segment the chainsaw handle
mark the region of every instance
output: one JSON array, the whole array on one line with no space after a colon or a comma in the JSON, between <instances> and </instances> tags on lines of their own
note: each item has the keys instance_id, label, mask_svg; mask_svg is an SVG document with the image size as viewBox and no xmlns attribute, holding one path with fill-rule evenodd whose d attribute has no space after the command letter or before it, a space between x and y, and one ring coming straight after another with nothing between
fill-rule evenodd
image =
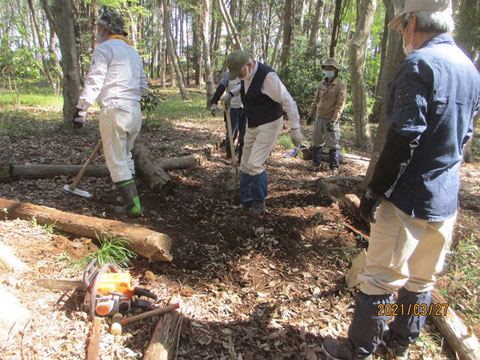
<instances>
[{"instance_id":1,"label":"chainsaw handle","mask_svg":"<svg viewBox=\"0 0 480 360\"><path fill-rule=\"evenodd\" d=\"M144 296L155 300L159 297L157 295L153 293L148 290L141 288L135 287L134 290L134 295L140 296Z\"/></svg>"}]
</instances>

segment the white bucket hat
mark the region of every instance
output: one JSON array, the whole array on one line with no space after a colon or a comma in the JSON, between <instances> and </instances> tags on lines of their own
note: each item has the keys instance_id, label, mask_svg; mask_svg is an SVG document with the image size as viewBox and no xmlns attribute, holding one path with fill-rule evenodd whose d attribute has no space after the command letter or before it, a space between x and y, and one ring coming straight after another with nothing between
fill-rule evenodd
<instances>
[{"instance_id":1,"label":"white bucket hat","mask_svg":"<svg viewBox=\"0 0 480 360\"><path fill-rule=\"evenodd\" d=\"M402 12L392 21L387 25L393 29L398 31L402 30L398 27L402 24L402 20L405 14L414 12L423 11L441 11L445 10L451 6L451 0L405 0L404 8Z\"/></svg>"}]
</instances>

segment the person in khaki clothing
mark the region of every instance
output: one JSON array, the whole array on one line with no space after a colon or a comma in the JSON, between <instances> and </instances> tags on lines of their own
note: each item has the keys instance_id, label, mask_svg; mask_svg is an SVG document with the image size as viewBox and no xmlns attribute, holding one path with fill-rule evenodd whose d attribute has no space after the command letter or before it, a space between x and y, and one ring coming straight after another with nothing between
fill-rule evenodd
<instances>
[{"instance_id":1,"label":"person in khaki clothing","mask_svg":"<svg viewBox=\"0 0 480 360\"><path fill-rule=\"evenodd\" d=\"M340 148L340 130L339 121L345 105L346 93L346 85L338 76L339 66L336 60L332 58L328 58L322 65L322 67L325 77L318 87L308 116L307 123L312 123L315 119L313 141L313 163L318 166L321 164L323 147L329 148L329 163L330 169L334 170L338 169L339 165L340 156L339 152Z\"/></svg>"},{"instance_id":2,"label":"person in khaki clothing","mask_svg":"<svg viewBox=\"0 0 480 360\"><path fill-rule=\"evenodd\" d=\"M432 303L432 292L438 275L441 271L451 242L457 211L463 149L473 132L473 120L480 107L480 75L473 63L455 43L451 33L454 25L451 0L405 0L403 11L388 26L402 35L405 57L389 87L386 98L387 126L384 145L375 166L374 172L360 203L360 216L371 224L366 263L358 278L360 286L347 338L326 337L322 346L329 359L346 360L373 360L378 350L383 359L406 360L419 359L419 356L409 356L409 347L419 338L428 315L438 316L445 312L448 304Z\"/></svg>"}]
</instances>

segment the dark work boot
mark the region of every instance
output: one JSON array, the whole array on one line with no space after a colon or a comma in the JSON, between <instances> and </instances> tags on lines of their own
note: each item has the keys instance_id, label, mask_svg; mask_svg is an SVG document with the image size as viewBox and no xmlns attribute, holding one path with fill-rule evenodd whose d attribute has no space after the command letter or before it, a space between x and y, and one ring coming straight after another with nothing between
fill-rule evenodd
<instances>
[{"instance_id":1,"label":"dark work boot","mask_svg":"<svg viewBox=\"0 0 480 360\"><path fill-rule=\"evenodd\" d=\"M135 183L133 179L129 180L116 183L117 189L118 189L123 200L124 206L115 206L115 213L118 215L126 215L130 217L138 217L141 213L141 207L139 198L137 190Z\"/></svg>"},{"instance_id":2,"label":"dark work boot","mask_svg":"<svg viewBox=\"0 0 480 360\"><path fill-rule=\"evenodd\" d=\"M340 161L340 158L339 149L330 149L329 152L329 163L330 169L338 169Z\"/></svg>"},{"instance_id":3,"label":"dark work boot","mask_svg":"<svg viewBox=\"0 0 480 360\"><path fill-rule=\"evenodd\" d=\"M314 165L320 166L322 161L322 157L323 147L321 146L313 146L312 149L312 158Z\"/></svg>"},{"instance_id":4,"label":"dark work boot","mask_svg":"<svg viewBox=\"0 0 480 360\"><path fill-rule=\"evenodd\" d=\"M326 338L322 345L323 350L329 359L338 360L361 360L359 359L368 360L372 360L374 356L370 355L365 355L359 356L355 355L354 350L353 343L347 338L338 339L330 338Z\"/></svg>"},{"instance_id":5,"label":"dark work boot","mask_svg":"<svg viewBox=\"0 0 480 360\"><path fill-rule=\"evenodd\" d=\"M263 214L265 210L265 202L264 200L262 201L253 201L249 207L248 208L248 213L253 216L259 216Z\"/></svg>"}]
</instances>

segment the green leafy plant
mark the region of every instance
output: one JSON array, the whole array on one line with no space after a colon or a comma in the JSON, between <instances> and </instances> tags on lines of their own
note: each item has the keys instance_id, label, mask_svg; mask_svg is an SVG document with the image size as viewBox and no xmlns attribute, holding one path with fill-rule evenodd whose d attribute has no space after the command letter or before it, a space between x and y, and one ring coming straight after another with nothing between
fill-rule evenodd
<instances>
[{"instance_id":1,"label":"green leafy plant","mask_svg":"<svg viewBox=\"0 0 480 360\"><path fill-rule=\"evenodd\" d=\"M73 261L68 264L69 267L76 269L84 269L95 257L98 261L99 267L107 263L123 268L130 266L132 262L137 256L133 251L129 250L126 246L129 242L129 240L121 237L116 237L103 231L100 235L96 234L98 240L100 244L100 249L96 252L87 254L86 256L78 260Z\"/></svg>"},{"instance_id":2,"label":"green leafy plant","mask_svg":"<svg viewBox=\"0 0 480 360\"><path fill-rule=\"evenodd\" d=\"M165 99L158 91L152 90L147 90L147 92L142 96L140 104L141 104L141 110L146 113L146 123L148 123L148 121L151 115L160 102L161 100L165 100Z\"/></svg>"},{"instance_id":3,"label":"green leafy plant","mask_svg":"<svg viewBox=\"0 0 480 360\"><path fill-rule=\"evenodd\" d=\"M57 222L57 220L55 220L53 224L47 224L43 225L43 229L48 232L51 233L53 233L55 230Z\"/></svg>"}]
</instances>

